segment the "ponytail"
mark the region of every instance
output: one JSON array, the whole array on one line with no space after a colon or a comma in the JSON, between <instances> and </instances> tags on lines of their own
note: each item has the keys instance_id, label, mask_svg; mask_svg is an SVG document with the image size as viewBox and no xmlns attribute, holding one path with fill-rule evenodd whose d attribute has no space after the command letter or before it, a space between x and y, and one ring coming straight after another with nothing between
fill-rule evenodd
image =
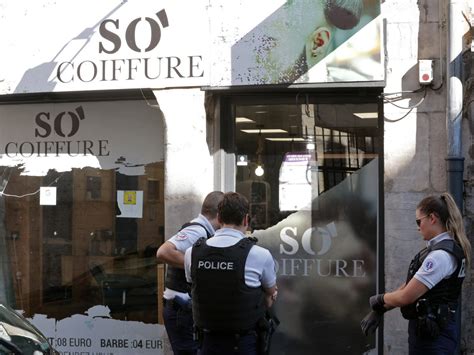
<instances>
[{"instance_id":1,"label":"ponytail","mask_svg":"<svg viewBox=\"0 0 474 355\"><path fill-rule=\"evenodd\" d=\"M448 217L445 223L447 229L449 233L461 246L464 252L466 259L468 267L471 261L471 245L469 240L466 235L464 225L461 214L452 196L448 193L443 193L439 198L446 204L448 212Z\"/></svg>"},{"instance_id":2,"label":"ponytail","mask_svg":"<svg viewBox=\"0 0 474 355\"><path fill-rule=\"evenodd\" d=\"M417 208L425 214L427 215L432 213L436 214L440 221L444 226L450 235L462 248L466 259L467 264L469 267L471 260L471 245L469 240L466 235L463 222L462 216L452 196L448 193L444 193L439 196L430 196L426 197L418 204Z\"/></svg>"}]
</instances>

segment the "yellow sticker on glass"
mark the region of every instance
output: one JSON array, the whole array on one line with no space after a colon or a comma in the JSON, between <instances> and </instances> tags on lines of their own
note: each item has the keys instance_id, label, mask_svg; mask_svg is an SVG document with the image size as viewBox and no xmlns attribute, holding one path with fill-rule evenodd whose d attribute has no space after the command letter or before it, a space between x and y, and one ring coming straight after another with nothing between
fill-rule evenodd
<instances>
[{"instance_id":1,"label":"yellow sticker on glass","mask_svg":"<svg viewBox=\"0 0 474 355\"><path fill-rule=\"evenodd\" d=\"M126 205L136 205L136 191L124 191L124 199L123 203Z\"/></svg>"}]
</instances>

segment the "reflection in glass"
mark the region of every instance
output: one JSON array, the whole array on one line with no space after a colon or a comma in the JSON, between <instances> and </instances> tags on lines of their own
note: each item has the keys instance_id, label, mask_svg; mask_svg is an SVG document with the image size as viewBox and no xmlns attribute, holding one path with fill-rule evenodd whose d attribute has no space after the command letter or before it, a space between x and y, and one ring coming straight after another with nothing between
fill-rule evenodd
<instances>
[{"instance_id":1,"label":"reflection in glass","mask_svg":"<svg viewBox=\"0 0 474 355\"><path fill-rule=\"evenodd\" d=\"M235 124L235 156L247 156L248 165L236 164L236 189L249 199L253 235L257 237L260 245L270 249L278 267L279 298L275 307L281 323L272 346L273 354L313 354L316 348L318 353L361 354L375 347L375 337L366 338L361 332L359 323L368 310L367 298L376 291L376 246L378 231L378 204L380 133L377 117L377 104L336 104L332 103L299 105L282 103L267 105L248 105L244 103L234 106L235 116L241 118ZM260 128L265 142L262 148L257 135L249 133L255 127ZM260 162L265 168L265 175L259 176L253 172ZM280 129L281 133L264 133L265 129Z\"/></svg>"},{"instance_id":2,"label":"reflection in glass","mask_svg":"<svg viewBox=\"0 0 474 355\"><path fill-rule=\"evenodd\" d=\"M5 239L9 263L2 270L14 287L9 303L15 308L24 310L26 316L30 317L35 314L44 314L57 320L84 313L95 305L109 306L111 318L134 320L150 323L158 323L158 278L155 252L164 239L158 233L163 231L164 221L162 187L164 179L163 162L147 165L143 176L126 176L114 170L104 170L93 168L74 169L64 172L50 170L46 176L24 176L18 167L3 167L0 171L5 182L4 193L0 200L4 217ZM143 218L117 218L117 189L143 193L140 203L144 214ZM55 186L57 190L56 205L40 205L38 191L41 186Z\"/></svg>"}]
</instances>

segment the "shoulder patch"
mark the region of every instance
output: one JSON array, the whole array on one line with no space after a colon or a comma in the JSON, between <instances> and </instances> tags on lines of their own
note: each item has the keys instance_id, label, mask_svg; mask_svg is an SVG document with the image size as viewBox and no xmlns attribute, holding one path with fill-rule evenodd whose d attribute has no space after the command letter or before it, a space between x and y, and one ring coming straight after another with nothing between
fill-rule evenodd
<instances>
[{"instance_id":1,"label":"shoulder patch","mask_svg":"<svg viewBox=\"0 0 474 355\"><path fill-rule=\"evenodd\" d=\"M188 236L184 233L180 231L180 232L177 233L175 237L178 240L184 240L188 239Z\"/></svg>"},{"instance_id":2,"label":"shoulder patch","mask_svg":"<svg viewBox=\"0 0 474 355\"><path fill-rule=\"evenodd\" d=\"M435 261L431 258L427 258L423 264L423 267L424 271L429 273L433 271L435 267Z\"/></svg>"}]
</instances>

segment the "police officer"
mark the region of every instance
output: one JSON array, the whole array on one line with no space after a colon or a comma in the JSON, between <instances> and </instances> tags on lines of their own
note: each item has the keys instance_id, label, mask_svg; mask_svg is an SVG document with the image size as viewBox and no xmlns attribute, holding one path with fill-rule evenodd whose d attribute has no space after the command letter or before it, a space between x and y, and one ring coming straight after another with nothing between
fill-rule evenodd
<instances>
[{"instance_id":1,"label":"police officer","mask_svg":"<svg viewBox=\"0 0 474 355\"><path fill-rule=\"evenodd\" d=\"M245 354L250 355L257 354L257 324L276 298L277 292L275 267L273 258L268 250L255 245L257 239L246 237L245 233L249 225L249 203L243 195L233 192L225 194L218 207L218 219L222 226L210 240L201 239L185 253L185 268L187 281L192 282L192 291L194 319L202 337L201 355Z\"/></svg>"},{"instance_id":2,"label":"police officer","mask_svg":"<svg viewBox=\"0 0 474 355\"><path fill-rule=\"evenodd\" d=\"M184 270L184 252L195 243L198 239L202 237L206 238L211 237L220 226L217 217L217 209L218 203L223 199L223 193L219 191L215 191L208 194L205 198L202 205L201 212L198 216L190 222L185 224L178 233L165 242L157 251L157 256L158 260L167 264L167 268L163 298L163 315L165 326L173 351L175 355L189 355L197 353L198 344L194 337L194 330L190 296L190 285L186 282Z\"/></svg>"},{"instance_id":3,"label":"police officer","mask_svg":"<svg viewBox=\"0 0 474 355\"><path fill-rule=\"evenodd\" d=\"M416 211L416 222L420 233L425 241L427 246L416 255L410 265L406 282L398 289L392 292L372 296L369 301L372 310L361 323L362 329L366 334L374 332L383 316L384 312L395 307L400 307L403 316L409 320L409 354L454 354L459 341L459 336L456 324L456 313L458 309L458 301L465 273L471 253L471 245L465 233L461 214L452 197L448 193L444 193L440 196L430 196L423 199L418 205Z\"/></svg>"}]
</instances>

